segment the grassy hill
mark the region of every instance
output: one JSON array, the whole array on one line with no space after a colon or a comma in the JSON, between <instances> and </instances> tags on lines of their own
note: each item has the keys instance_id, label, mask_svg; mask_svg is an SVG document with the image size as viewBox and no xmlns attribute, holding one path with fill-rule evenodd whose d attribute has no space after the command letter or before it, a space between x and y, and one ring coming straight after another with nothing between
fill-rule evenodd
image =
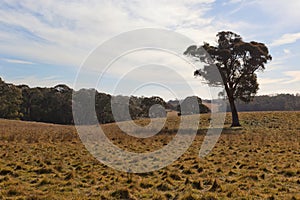
<instances>
[{"instance_id":1,"label":"grassy hill","mask_svg":"<svg viewBox=\"0 0 300 200\"><path fill-rule=\"evenodd\" d=\"M157 171L141 174L129 174L112 169L102 164L90 155L81 142L74 127L70 126L8 120L0 120L0 199L300 199L300 112L261 112L257 113L241 113L240 116L243 129L235 130L225 128L218 142L212 152L202 160L198 156L199 150L204 137L203 132L209 125L209 114L203 114L201 118L200 130L189 150L171 165ZM146 152L156 150L167 144L174 136L180 119L174 114L166 124L161 133L151 138L141 139L134 138L123 133L114 123L102 125L105 132L114 144L128 151L139 152ZM143 125L148 123L148 119L135 121ZM229 116L226 120L225 127L231 126Z\"/></svg>"}]
</instances>

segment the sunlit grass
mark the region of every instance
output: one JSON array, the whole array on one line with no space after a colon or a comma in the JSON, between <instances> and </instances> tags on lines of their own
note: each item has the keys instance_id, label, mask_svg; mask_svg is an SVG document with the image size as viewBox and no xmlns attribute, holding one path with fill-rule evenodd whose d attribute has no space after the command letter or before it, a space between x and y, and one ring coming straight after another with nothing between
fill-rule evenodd
<instances>
[{"instance_id":1,"label":"sunlit grass","mask_svg":"<svg viewBox=\"0 0 300 200\"><path fill-rule=\"evenodd\" d=\"M114 170L102 164L90 155L79 139L75 127L28 122L0 120L0 193L1 199L300 199L300 112L261 112L259 113L240 113L241 122L243 129L234 130L230 129L230 117L226 118L225 129L212 152L206 157L201 160L198 156L199 150L209 123L209 114L202 115L198 133L192 145L187 152L171 165L157 171L141 174L130 174ZM174 115L165 125L162 131L154 137L142 139L128 136L113 124L102 125L104 131L114 144L128 151L139 152L148 152L156 150L167 144L171 140L178 129L179 119ZM147 125L147 120L137 120L137 124Z\"/></svg>"}]
</instances>

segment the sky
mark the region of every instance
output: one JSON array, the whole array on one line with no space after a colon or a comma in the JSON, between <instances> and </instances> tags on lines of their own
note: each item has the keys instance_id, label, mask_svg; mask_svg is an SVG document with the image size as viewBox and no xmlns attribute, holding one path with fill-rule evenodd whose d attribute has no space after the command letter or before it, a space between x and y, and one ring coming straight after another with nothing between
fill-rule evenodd
<instances>
[{"instance_id":1,"label":"sky","mask_svg":"<svg viewBox=\"0 0 300 200\"><path fill-rule=\"evenodd\" d=\"M209 98L215 95L208 86L193 76L193 69L182 57L173 55L165 51L147 49L128 53L112 64L106 74L102 77L104 66L98 69L92 68L85 68L83 73L82 68L95 50L108 41L112 41L121 34L131 31L147 28L154 28L170 31L188 38L196 44L201 45L204 41L215 45L216 35L219 31L232 31L242 36L244 41L256 41L265 43L268 47L273 58L271 62L266 65L266 70L258 73L259 90L258 95L284 93L299 93L300 71L298 60L300 56L300 1L296 0L285 1L275 0L183 0L178 1L170 0L155 1L151 0L106 0L45 0L41 1L29 0L1 0L0 5L0 77L7 82L17 84L26 84L32 87L39 86L51 87L61 83L66 84L73 88L86 87L96 87L99 91L114 94L121 93L125 95L149 96L158 95L166 99L174 99L189 94L190 90L180 83L187 84L195 94L203 98ZM147 36L141 35L131 41L127 41L116 45L105 53L116 52L125 45L142 40ZM78 75L83 74L82 83L78 84ZM164 79L169 80L169 83L156 83Z\"/></svg>"}]
</instances>

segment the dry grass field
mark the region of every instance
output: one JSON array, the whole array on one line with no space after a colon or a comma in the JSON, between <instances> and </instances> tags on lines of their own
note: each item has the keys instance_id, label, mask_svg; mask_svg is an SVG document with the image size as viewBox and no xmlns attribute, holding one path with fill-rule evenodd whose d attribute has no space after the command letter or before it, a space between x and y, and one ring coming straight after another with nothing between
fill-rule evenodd
<instances>
[{"instance_id":1,"label":"dry grass field","mask_svg":"<svg viewBox=\"0 0 300 200\"><path fill-rule=\"evenodd\" d=\"M215 147L209 155L202 159L197 156L209 121L209 115L202 115L198 134L188 151L171 165L157 171L141 174L130 174L112 169L102 164L90 155L81 142L73 126L67 126L28 122L0 120L0 199L119 199L183 199L187 200L200 199L206 200L223 199L300 199L300 112L259 112L255 113L240 113L243 129L230 129L230 116L226 118L225 128ZM161 133L153 137L145 139L135 139L123 133L113 124L107 124L102 126L111 141L127 151L144 152L156 150L167 144L174 136L178 128L179 118L174 115L166 124ZM135 123L146 124L148 120L140 120Z\"/></svg>"}]
</instances>

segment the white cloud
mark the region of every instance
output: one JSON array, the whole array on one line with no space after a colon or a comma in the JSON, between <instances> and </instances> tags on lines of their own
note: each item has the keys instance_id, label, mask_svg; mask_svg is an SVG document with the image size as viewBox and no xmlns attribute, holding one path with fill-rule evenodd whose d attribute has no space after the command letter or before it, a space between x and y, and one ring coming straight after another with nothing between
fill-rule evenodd
<instances>
[{"instance_id":1,"label":"white cloud","mask_svg":"<svg viewBox=\"0 0 300 200\"><path fill-rule=\"evenodd\" d=\"M283 49L283 52L286 54L290 54L292 52L288 49Z\"/></svg>"},{"instance_id":2,"label":"white cloud","mask_svg":"<svg viewBox=\"0 0 300 200\"><path fill-rule=\"evenodd\" d=\"M106 40L114 36L123 32L135 29L148 27L167 28L183 34L202 44L202 41L213 42L217 32L223 29L239 29L242 27L249 27L250 24L243 22L214 21L212 17L207 17L206 14L212 7L214 0L186 0L178 1L166 0L154 2L150 0L136 1L101 1L91 0L87 2L83 2L78 0L70 1L52 1L48 0L42 1L26 0L22 1L12 0L6 0L2 3L16 8L10 9L0 8L0 23L3 23L10 31L0 29L0 36L3 40L8 42L0 43L0 53L9 54L43 63L62 65L68 65L79 66L88 55L90 51Z\"/></svg>"},{"instance_id":3,"label":"white cloud","mask_svg":"<svg viewBox=\"0 0 300 200\"><path fill-rule=\"evenodd\" d=\"M7 29L0 31L0 36L4 39L1 35L5 36L5 41L11 41L7 43L0 44L0 52L3 53L17 55L30 58L34 58L52 64L58 64L79 65L92 49L102 42L114 36L123 32L139 28L154 27L168 28L176 31L182 27L190 28L194 26L201 27L208 25L212 19L204 17L204 15L214 0L193 1L195 0L173 1L167 0L154 2L152 1L100 1L92 0L87 2L77 1L40 1L26 0L22 1L12 0L7 0L2 3L16 8L12 9L5 9L5 6L0 9L0 22L10 29L14 29L7 34Z\"/></svg>"},{"instance_id":4,"label":"white cloud","mask_svg":"<svg viewBox=\"0 0 300 200\"><path fill-rule=\"evenodd\" d=\"M295 43L296 41L300 39L300 32L298 33L291 33L282 35L282 36L271 43L271 46L279 46L287 44Z\"/></svg>"},{"instance_id":5,"label":"white cloud","mask_svg":"<svg viewBox=\"0 0 300 200\"><path fill-rule=\"evenodd\" d=\"M2 0L0 8L0 54L27 59L21 64L40 63L45 63L49 64L79 66L93 49L103 42L123 32L135 29L148 27L167 28L188 36L199 44L205 41L213 43L217 32L221 30L231 30L240 34L244 37L255 34L265 34L266 38L272 39L268 33L256 30L262 30L259 24L243 19L231 19L226 17L227 11L223 11L219 17L208 17L207 13L215 5L213 0L187 0L175 1L171 0L153 1L149 0L137 1L118 0L110 1L106 0L100 1L95 0L83 1L77 0L69 1L47 0L40 1L30 0ZM294 25L299 23L300 1L296 0L289 3L277 0L273 1L261 0L263 1L251 1L251 7L255 7L264 11L277 21L273 26L280 27L286 23ZM52 86L61 81L56 78L48 79L43 79L36 77L14 78L15 83L25 83L35 85L47 85ZM271 44L275 46L296 42L300 37L300 33L295 33L284 35ZM248 6L250 2L241 0L230 0L234 7L232 13L238 11L243 6ZM286 60L278 61L275 57L268 69L277 69L286 65ZM131 65L145 59L146 55L135 56L136 61L126 61L126 65ZM166 58L158 61L164 64L176 66L175 60ZM271 78L262 80L262 84L273 84L275 80ZM179 73L187 77L193 72L179 69ZM115 76L121 76L123 68L111 72ZM285 50L286 56L290 56L289 49ZM251 36L250 39L256 40L256 36ZM289 81L280 78L276 81ZM21 63L23 61L9 61Z\"/></svg>"},{"instance_id":6,"label":"white cloud","mask_svg":"<svg viewBox=\"0 0 300 200\"><path fill-rule=\"evenodd\" d=\"M270 0L258 0L254 2L257 4L258 8L264 11L265 12L277 22L273 24L271 24L275 27L282 27L280 28L287 27L295 27L296 24L299 24L300 12L299 13L300 7L300 1L298 0L288 0L290 1L274 0L270 1Z\"/></svg>"},{"instance_id":7,"label":"white cloud","mask_svg":"<svg viewBox=\"0 0 300 200\"><path fill-rule=\"evenodd\" d=\"M258 78L258 83L262 85L274 84L274 83L278 84L281 83L287 79L284 78Z\"/></svg>"},{"instance_id":8,"label":"white cloud","mask_svg":"<svg viewBox=\"0 0 300 200\"><path fill-rule=\"evenodd\" d=\"M12 83L16 85L23 85L23 84L27 85L31 87L53 87L58 84L60 83L64 83L66 82L62 80L56 76L43 77L31 76L22 76L24 77L6 78L4 77L5 82L10 83ZM70 85L70 83L67 83L66 84Z\"/></svg>"},{"instance_id":9,"label":"white cloud","mask_svg":"<svg viewBox=\"0 0 300 200\"><path fill-rule=\"evenodd\" d=\"M234 4L243 2L245 0L229 0L229 1L225 3L229 4Z\"/></svg>"},{"instance_id":10,"label":"white cloud","mask_svg":"<svg viewBox=\"0 0 300 200\"><path fill-rule=\"evenodd\" d=\"M296 83L300 83L300 71L286 71L282 73L282 78L261 77L258 77L258 82L260 85L260 89L258 93L259 95L281 93L290 93L294 94L299 93L299 84L294 84Z\"/></svg>"},{"instance_id":11,"label":"white cloud","mask_svg":"<svg viewBox=\"0 0 300 200\"><path fill-rule=\"evenodd\" d=\"M300 82L300 71L288 71L284 72L285 75L290 77L290 78L289 80L284 82L286 84L294 83L296 82Z\"/></svg>"},{"instance_id":12,"label":"white cloud","mask_svg":"<svg viewBox=\"0 0 300 200\"><path fill-rule=\"evenodd\" d=\"M258 83L260 84L258 94L259 95L279 94L284 93L296 94L299 93L299 84L294 84L296 83L300 83L300 71L287 71L282 73L282 78L279 78L263 77L264 78L258 77Z\"/></svg>"},{"instance_id":13,"label":"white cloud","mask_svg":"<svg viewBox=\"0 0 300 200\"><path fill-rule=\"evenodd\" d=\"M279 70L284 68L284 66L288 59L292 57L292 55L290 54L286 54L283 56L274 57L272 61L270 63L266 64L264 72L268 73L269 72L275 70Z\"/></svg>"},{"instance_id":14,"label":"white cloud","mask_svg":"<svg viewBox=\"0 0 300 200\"><path fill-rule=\"evenodd\" d=\"M34 64L35 64L35 63L28 61L16 59L10 59L2 58L4 59L0 59L2 60L9 63L22 64L31 64L29 65Z\"/></svg>"}]
</instances>

